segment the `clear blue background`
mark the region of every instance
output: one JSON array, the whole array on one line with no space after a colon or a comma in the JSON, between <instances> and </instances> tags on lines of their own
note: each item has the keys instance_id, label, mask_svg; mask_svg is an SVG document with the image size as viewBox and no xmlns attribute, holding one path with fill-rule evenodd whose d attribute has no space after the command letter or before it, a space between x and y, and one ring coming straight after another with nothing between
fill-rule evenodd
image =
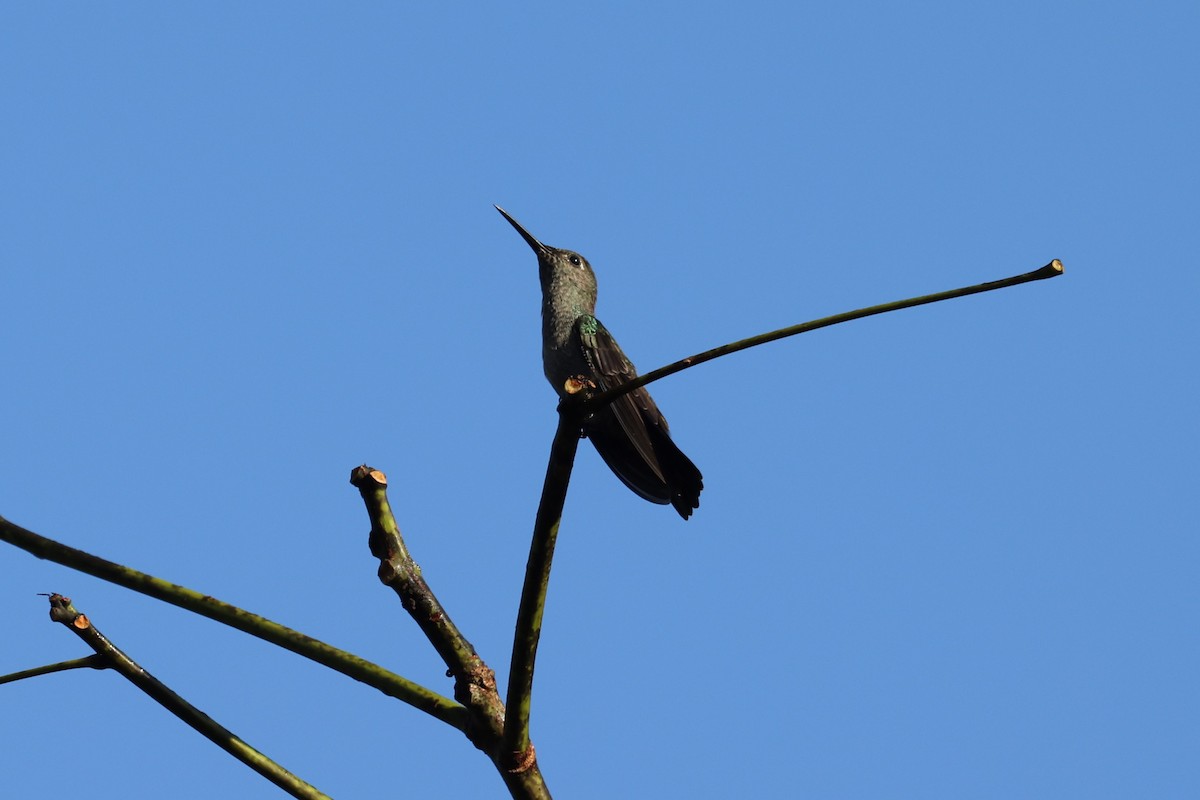
<instances>
[{"instance_id":1,"label":"clear blue background","mask_svg":"<svg viewBox=\"0 0 1200 800\"><path fill-rule=\"evenodd\" d=\"M532 253L490 205L501 203L546 243L583 251L600 276L599 314L643 371L740 337L848 309L1021 273L1062 258L1065 277L820 331L690 370L653 387L678 441L705 473L703 504L690 523L625 491L586 443L581 448L559 544L535 686L533 735L549 786L561 798L665 797L1186 798L1200 796L1197 496L1197 7L1195 3L853 3L615 4L45 4L7 9L0 35L1 514L41 533L245 606L449 693L444 668L376 574L366 546L367 518L347 475L363 461L387 472L398 519L435 592L503 681L528 543L555 418L555 397L540 373L537 269ZM47 622L43 591L63 591L130 655L252 744L335 797L504 797L493 767L454 730L354 682L212 622L0 547L0 673L84 654L74 636ZM6 797L278 797L278 793L113 675L88 670L0 687L0 768Z\"/></svg>"}]
</instances>

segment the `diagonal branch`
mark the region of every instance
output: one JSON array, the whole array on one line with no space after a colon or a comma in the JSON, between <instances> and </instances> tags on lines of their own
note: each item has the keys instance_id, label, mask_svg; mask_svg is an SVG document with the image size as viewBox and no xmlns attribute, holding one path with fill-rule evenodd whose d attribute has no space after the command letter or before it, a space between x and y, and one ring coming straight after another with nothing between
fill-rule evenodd
<instances>
[{"instance_id":1,"label":"diagonal branch","mask_svg":"<svg viewBox=\"0 0 1200 800\"><path fill-rule=\"evenodd\" d=\"M697 365L723 356L799 334L870 316L1004 288L1063 275L1063 264L1056 258L1040 269L1003 279L928 295L882 304L835 315L773 331L714 348L654 370L607 391L599 393L587 400L586 404L589 409L599 408L626 394L655 381Z\"/></svg>"},{"instance_id":2,"label":"diagonal branch","mask_svg":"<svg viewBox=\"0 0 1200 800\"><path fill-rule=\"evenodd\" d=\"M173 714L238 760L294 797L309 800L329 800L328 796L262 754L185 700L131 659L95 628L87 617L72 606L70 599L58 594L51 594L50 599L52 621L59 622L77 635L116 671Z\"/></svg>"},{"instance_id":3,"label":"diagonal branch","mask_svg":"<svg viewBox=\"0 0 1200 800\"><path fill-rule=\"evenodd\" d=\"M513 760L503 744L505 708L497 689L495 675L454 623L428 585L402 537L387 496L387 477L381 472L364 465L352 470L350 482L359 490L371 521L369 543L372 554L380 560L379 579L396 593L404 607L442 658L455 682L455 696L470 716L464 731L474 745L489 756L514 798L550 798L539 768L531 759L519 769L513 769Z\"/></svg>"},{"instance_id":4,"label":"diagonal branch","mask_svg":"<svg viewBox=\"0 0 1200 800\"><path fill-rule=\"evenodd\" d=\"M36 534L0 517L0 539L36 556L125 587L217 621L310 659L415 707L460 730L465 728L467 720L463 707L449 699L367 660L250 612L187 588L98 557Z\"/></svg>"},{"instance_id":5,"label":"diagonal branch","mask_svg":"<svg viewBox=\"0 0 1200 800\"><path fill-rule=\"evenodd\" d=\"M387 478L383 473L364 465L353 469L350 481L360 492L372 523L369 541L372 554L380 559L379 574L380 581L394 590L453 675L461 679L480 668L488 669L475 649L453 622L426 582L419 567L413 559L405 544L387 498Z\"/></svg>"}]
</instances>

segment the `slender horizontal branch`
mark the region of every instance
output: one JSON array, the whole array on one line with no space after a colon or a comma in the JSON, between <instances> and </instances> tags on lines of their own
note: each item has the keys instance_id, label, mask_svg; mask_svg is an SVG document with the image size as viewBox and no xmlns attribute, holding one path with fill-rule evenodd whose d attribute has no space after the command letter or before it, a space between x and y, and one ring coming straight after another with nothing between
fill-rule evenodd
<instances>
[{"instance_id":1,"label":"slender horizontal branch","mask_svg":"<svg viewBox=\"0 0 1200 800\"><path fill-rule=\"evenodd\" d=\"M587 407L594 409L610 403L619 397L660 379L705 362L730 354L799 334L866 317L1046 279L1063 274L1063 265L1057 258L1037 270L1003 279L942 292L878 305L838 314L788 327L717 347L649 372L612 389L596 395L586 401Z\"/></svg>"},{"instance_id":2,"label":"slender horizontal branch","mask_svg":"<svg viewBox=\"0 0 1200 800\"><path fill-rule=\"evenodd\" d=\"M86 657L59 662L5 675L0 676L0 684L8 683L57 672L84 668L101 670L109 668L108 662L98 655L94 654Z\"/></svg>"},{"instance_id":3,"label":"slender horizontal branch","mask_svg":"<svg viewBox=\"0 0 1200 800\"><path fill-rule=\"evenodd\" d=\"M173 714L238 760L292 796L306 800L329 800L328 796L290 772L252 747L184 699L152 675L118 648L93 625L86 615L81 614L72 606L70 598L57 594L50 595L51 619L62 624L82 639L107 665Z\"/></svg>"},{"instance_id":4,"label":"slender horizontal branch","mask_svg":"<svg viewBox=\"0 0 1200 800\"><path fill-rule=\"evenodd\" d=\"M98 557L36 534L0 517L0 539L36 556L133 590L217 621L310 659L415 707L456 728L464 730L467 723L465 709L454 701L353 654L332 646L263 617L196 591Z\"/></svg>"}]
</instances>

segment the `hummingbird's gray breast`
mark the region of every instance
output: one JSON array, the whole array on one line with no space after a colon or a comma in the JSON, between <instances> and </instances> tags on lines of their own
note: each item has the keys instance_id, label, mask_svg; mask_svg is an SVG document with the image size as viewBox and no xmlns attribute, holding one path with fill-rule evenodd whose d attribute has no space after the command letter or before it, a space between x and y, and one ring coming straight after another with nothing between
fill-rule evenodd
<instances>
[{"instance_id":1,"label":"hummingbird's gray breast","mask_svg":"<svg viewBox=\"0 0 1200 800\"><path fill-rule=\"evenodd\" d=\"M584 355L575 330L574 319L568 320L553 314L545 314L543 321L543 344L542 353L544 374L554 389L562 397L566 392L565 385L567 380L574 376L584 376L591 377L591 368Z\"/></svg>"}]
</instances>

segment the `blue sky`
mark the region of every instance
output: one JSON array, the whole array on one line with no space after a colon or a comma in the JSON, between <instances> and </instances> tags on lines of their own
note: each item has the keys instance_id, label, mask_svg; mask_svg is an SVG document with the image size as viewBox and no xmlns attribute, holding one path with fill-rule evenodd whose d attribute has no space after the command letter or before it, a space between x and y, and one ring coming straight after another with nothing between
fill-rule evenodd
<instances>
[{"instance_id":1,"label":"blue sky","mask_svg":"<svg viewBox=\"0 0 1200 800\"><path fill-rule=\"evenodd\" d=\"M1197 21L1195 3L836 4L474 5L405 9L383 4L54 4L8 10L0 39L3 409L0 514L45 535L240 604L449 694L444 668L376 575L366 544L367 518L347 475L364 461L387 472L398 520L434 591L503 681L531 527L555 420L553 392L541 376L536 261L491 204L500 203L546 243L584 252L600 277L599 315L643 371L734 339L843 310L1013 275L1061 258L1065 277L823 330L689 370L652 387L679 443L706 475L702 506L688 523L624 490L588 445L581 446L560 536L535 683L533 737L548 784L559 797L1194 798L1200 791L1197 498ZM456 731L358 684L216 624L0 547L1 673L84 654L73 636L46 621L44 591L62 591L144 666L258 748L333 796L501 797L493 768ZM0 765L9 797L277 797L276 789L167 716L118 676L87 671L0 687Z\"/></svg>"}]
</instances>

